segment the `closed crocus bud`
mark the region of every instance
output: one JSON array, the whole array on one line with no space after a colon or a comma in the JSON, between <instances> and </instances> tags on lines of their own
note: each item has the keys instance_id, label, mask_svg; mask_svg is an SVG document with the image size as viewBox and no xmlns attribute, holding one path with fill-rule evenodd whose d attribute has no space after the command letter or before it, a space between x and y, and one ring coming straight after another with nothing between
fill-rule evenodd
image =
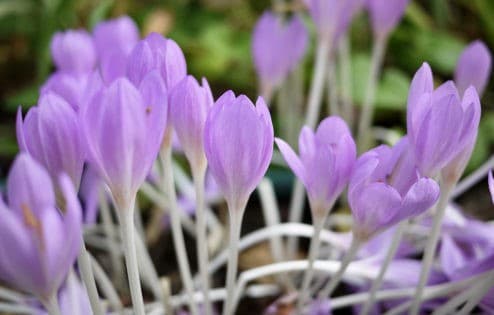
<instances>
[{"instance_id":1,"label":"closed crocus bud","mask_svg":"<svg viewBox=\"0 0 494 315\"><path fill-rule=\"evenodd\" d=\"M60 176L59 185L65 199L64 215L56 207L52 182L47 172L34 160L27 154L21 153L15 160L7 181L7 204L0 199L0 209L2 220L0 220L0 279L18 289L34 295L40 299L43 303L47 303L56 294L76 260L81 244L81 210L73 185L65 174Z\"/></svg>"},{"instance_id":2,"label":"closed crocus bud","mask_svg":"<svg viewBox=\"0 0 494 315\"><path fill-rule=\"evenodd\" d=\"M470 85L472 85L476 88L479 95L483 94L491 73L492 59L491 55L486 45L482 41L478 40L468 45L461 54L457 63L454 78L455 82L461 95L465 92Z\"/></svg>"},{"instance_id":3,"label":"closed crocus bud","mask_svg":"<svg viewBox=\"0 0 494 315\"><path fill-rule=\"evenodd\" d=\"M66 101L59 96L49 91L46 95L42 95L37 106L30 109L23 122L21 108L18 109L16 126L18 143L21 150L28 153L46 168L53 180L56 180L61 173L66 173L70 178L76 188L79 187L85 157L81 135L79 126L80 126L78 117L76 113Z\"/></svg>"},{"instance_id":4,"label":"closed crocus bud","mask_svg":"<svg viewBox=\"0 0 494 315\"><path fill-rule=\"evenodd\" d=\"M53 60L58 70L60 71L77 74L91 73L96 64L96 52L92 37L85 30L67 30L69 31L56 33L52 39L50 48Z\"/></svg>"},{"instance_id":5,"label":"closed crocus bud","mask_svg":"<svg viewBox=\"0 0 494 315\"><path fill-rule=\"evenodd\" d=\"M219 98L209 112L205 127L205 136L204 140L205 152L210 170L227 201L231 209L243 209L250 195L266 172L272 157L273 149L274 133L270 113L262 98L258 99L255 106L246 96L242 95L236 97L232 91L228 91Z\"/></svg>"},{"instance_id":6,"label":"closed crocus bud","mask_svg":"<svg viewBox=\"0 0 494 315\"><path fill-rule=\"evenodd\" d=\"M204 151L204 128L208 113L214 102L211 91L206 79L202 79L202 87L192 76L188 76L178 83L171 92L169 98L170 105L169 112L169 119L179 139L184 152L190 164L193 171L201 171L206 168L207 163Z\"/></svg>"},{"instance_id":7,"label":"closed crocus bud","mask_svg":"<svg viewBox=\"0 0 494 315\"><path fill-rule=\"evenodd\" d=\"M367 0L367 5L374 34L375 37L382 38L387 37L392 30L394 29L401 19L410 0Z\"/></svg>"},{"instance_id":8,"label":"closed crocus bud","mask_svg":"<svg viewBox=\"0 0 494 315\"><path fill-rule=\"evenodd\" d=\"M81 101L83 97L88 78L88 75L79 76L75 76L68 73L61 72L53 73L41 88L40 91L40 95L45 94L51 91L60 96L68 103L70 104L75 111L78 111Z\"/></svg>"},{"instance_id":9,"label":"closed crocus bud","mask_svg":"<svg viewBox=\"0 0 494 315\"><path fill-rule=\"evenodd\" d=\"M140 83L144 76L154 69L158 70L164 81L167 88L171 89L186 76L186 65L185 58L181 49L173 40L167 39L156 33L151 33L144 39L139 42L132 51L127 62L127 75L130 81L137 85Z\"/></svg>"},{"instance_id":10,"label":"closed crocus bud","mask_svg":"<svg viewBox=\"0 0 494 315\"><path fill-rule=\"evenodd\" d=\"M348 197L354 221L354 236L361 241L365 241L401 221L418 215L430 208L436 201L439 195L439 187L436 182L431 179L419 176L412 159L410 159L411 152L407 144L408 139L404 138L399 144L392 148L383 145L369 151L360 157L357 162L349 186Z\"/></svg>"},{"instance_id":11,"label":"closed crocus bud","mask_svg":"<svg viewBox=\"0 0 494 315\"><path fill-rule=\"evenodd\" d=\"M439 171L475 140L480 116L480 104L477 93L473 88L466 92L461 101L454 83L449 80L434 91L431 68L425 62L412 79L408 100L407 117L407 129L411 146L414 152L416 162L421 173L425 176L433 177L437 175Z\"/></svg>"},{"instance_id":12,"label":"closed crocus bud","mask_svg":"<svg viewBox=\"0 0 494 315\"><path fill-rule=\"evenodd\" d=\"M256 70L261 82L261 88L265 90L264 95L269 95L276 86L280 84L287 75L301 60L306 50L308 42L308 33L300 17L297 14L285 23L273 13L268 11L263 14L257 23L254 30L252 42L252 48L254 63Z\"/></svg>"},{"instance_id":13,"label":"closed crocus bud","mask_svg":"<svg viewBox=\"0 0 494 315\"><path fill-rule=\"evenodd\" d=\"M131 205L139 187L147 176L158 153L166 122L166 107L159 104L153 104L145 103L145 99L139 90L125 78L119 78L108 87L104 87L83 110L81 114L81 123L88 156L90 162L109 187L112 193L114 200L119 208L126 209Z\"/></svg>"},{"instance_id":14,"label":"closed crocus bud","mask_svg":"<svg viewBox=\"0 0 494 315\"><path fill-rule=\"evenodd\" d=\"M302 182L306 188L311 206L313 217L320 219L325 217L328 213L336 199L341 193L350 178L356 157L356 146L349 129L345 122L341 118L334 116L325 119L321 122L315 133L307 127L302 128L299 138L299 145L300 157L296 155L287 143L277 137L276 142L285 160L296 175Z\"/></svg>"}]
</instances>

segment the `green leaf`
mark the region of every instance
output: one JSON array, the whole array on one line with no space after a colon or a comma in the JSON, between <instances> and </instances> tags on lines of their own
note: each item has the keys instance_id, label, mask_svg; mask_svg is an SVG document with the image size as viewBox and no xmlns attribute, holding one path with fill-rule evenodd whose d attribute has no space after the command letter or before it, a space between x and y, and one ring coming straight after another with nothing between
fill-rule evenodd
<instances>
[{"instance_id":1,"label":"green leaf","mask_svg":"<svg viewBox=\"0 0 494 315\"><path fill-rule=\"evenodd\" d=\"M88 23L89 29L93 29L95 25L105 19L108 15L113 6L114 2L114 0L102 0L104 1L100 1L98 5L92 10L89 16Z\"/></svg>"}]
</instances>

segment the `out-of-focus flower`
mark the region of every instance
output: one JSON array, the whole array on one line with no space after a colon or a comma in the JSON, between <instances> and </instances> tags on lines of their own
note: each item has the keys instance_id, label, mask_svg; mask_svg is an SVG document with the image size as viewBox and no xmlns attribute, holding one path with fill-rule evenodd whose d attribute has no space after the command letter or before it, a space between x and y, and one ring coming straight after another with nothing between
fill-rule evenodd
<instances>
[{"instance_id":1,"label":"out-of-focus flower","mask_svg":"<svg viewBox=\"0 0 494 315\"><path fill-rule=\"evenodd\" d=\"M169 114L169 118L177 135L184 152L193 170L198 169L205 169L207 163L204 151L204 128L208 113L214 102L210 88L206 79L202 79L202 87L192 76L188 76L175 86L171 92L169 98L170 103Z\"/></svg>"},{"instance_id":2,"label":"out-of-focus flower","mask_svg":"<svg viewBox=\"0 0 494 315\"><path fill-rule=\"evenodd\" d=\"M384 38L388 36L390 32L394 29L401 19L410 0L367 0L367 6L370 14L370 18L373 29L374 35L377 38Z\"/></svg>"},{"instance_id":3,"label":"out-of-focus flower","mask_svg":"<svg viewBox=\"0 0 494 315\"><path fill-rule=\"evenodd\" d=\"M74 188L68 177L62 174L59 178L61 190L65 200L64 215L56 208L54 191L51 179L45 169L28 155L21 153L15 160L7 181L7 204L0 199L0 210L2 219L0 221L0 278L18 289L32 294L46 303L59 289L73 265L79 252L82 238L81 211Z\"/></svg>"},{"instance_id":4,"label":"out-of-focus flower","mask_svg":"<svg viewBox=\"0 0 494 315\"><path fill-rule=\"evenodd\" d=\"M436 182L431 179L419 176L409 150L408 142L405 138L392 148L383 145L369 151L358 159L350 182L348 196L354 222L354 234L356 238L365 241L382 231L405 219L421 214L435 203L439 195L439 187Z\"/></svg>"},{"instance_id":5,"label":"out-of-focus flower","mask_svg":"<svg viewBox=\"0 0 494 315\"><path fill-rule=\"evenodd\" d=\"M255 106L246 96L242 95L236 97L232 91L228 91L219 98L209 112L205 127L205 136L204 140L205 152L210 170L231 208L236 209L243 209L250 195L266 172L272 157L273 149L274 133L270 113L262 98L258 99Z\"/></svg>"},{"instance_id":6,"label":"out-of-focus flower","mask_svg":"<svg viewBox=\"0 0 494 315\"><path fill-rule=\"evenodd\" d=\"M83 223L91 225L96 223L97 219L99 203L99 195L100 191L103 187L101 178L98 175L96 171L92 166L88 165L85 169L82 176L79 192L84 207L83 210Z\"/></svg>"},{"instance_id":7,"label":"out-of-focus flower","mask_svg":"<svg viewBox=\"0 0 494 315\"><path fill-rule=\"evenodd\" d=\"M41 96L38 106L30 108L23 122L21 108L18 109L16 127L19 146L22 151L27 152L46 168L53 180L56 180L61 173L66 173L71 179L75 187L78 188L80 183L85 157L81 135L79 126L80 126L78 117L76 113L66 101L54 93L49 92Z\"/></svg>"},{"instance_id":8,"label":"out-of-focus flower","mask_svg":"<svg viewBox=\"0 0 494 315\"><path fill-rule=\"evenodd\" d=\"M454 78L457 87L461 95L472 85L476 88L479 95L482 95L488 82L490 76L492 64L492 57L486 45L482 41L478 40L469 44L463 51L458 60L456 67Z\"/></svg>"},{"instance_id":9,"label":"out-of-focus flower","mask_svg":"<svg viewBox=\"0 0 494 315\"><path fill-rule=\"evenodd\" d=\"M50 47L53 60L58 70L64 72L75 74L75 75L80 74L91 73L96 64L96 52L92 37L86 30L69 30L64 32L58 32L53 36Z\"/></svg>"},{"instance_id":10,"label":"out-of-focus flower","mask_svg":"<svg viewBox=\"0 0 494 315\"><path fill-rule=\"evenodd\" d=\"M163 79L168 90L172 88L186 76L187 71L185 58L182 51L175 41L166 38L156 33L151 33L144 39L139 42L132 51L127 62L127 75L130 81L136 85L139 85L146 74L153 70L158 70Z\"/></svg>"},{"instance_id":11,"label":"out-of-focus flower","mask_svg":"<svg viewBox=\"0 0 494 315\"><path fill-rule=\"evenodd\" d=\"M434 91L433 85L432 72L428 64L424 63L415 75L411 84L408 100L407 117L407 127L409 139L419 169L424 176L435 176L445 166L455 158L466 148L473 145L476 137L480 116L480 104L477 93L473 87L469 88L461 101L454 83L449 80ZM460 165L459 161L455 166Z\"/></svg>"},{"instance_id":12,"label":"out-of-focus flower","mask_svg":"<svg viewBox=\"0 0 494 315\"><path fill-rule=\"evenodd\" d=\"M298 15L293 16L290 20L285 23L273 13L268 11L263 14L257 23L254 29L252 43L252 50L255 68L260 79L262 88L269 91L279 85L282 81L297 65L304 55L307 48L308 40L308 33L301 19Z\"/></svg>"},{"instance_id":13,"label":"out-of-focus flower","mask_svg":"<svg viewBox=\"0 0 494 315\"><path fill-rule=\"evenodd\" d=\"M142 95L126 78L119 78L108 87L103 88L84 109L81 114L81 122L89 160L109 187L116 203L120 208L129 207L139 187L147 176L158 153L165 126L167 108L161 104L146 104Z\"/></svg>"},{"instance_id":14,"label":"out-of-focus flower","mask_svg":"<svg viewBox=\"0 0 494 315\"><path fill-rule=\"evenodd\" d=\"M490 171L488 175L488 185L491 196L491 198L494 205L494 179L492 171Z\"/></svg>"},{"instance_id":15,"label":"out-of-focus flower","mask_svg":"<svg viewBox=\"0 0 494 315\"><path fill-rule=\"evenodd\" d=\"M323 219L330 210L335 200L341 193L350 178L356 158L356 146L349 129L345 122L341 118L335 116L327 118L320 123L315 133L307 127L302 128L299 138L299 145L300 157L295 154L288 144L277 137L276 142L284 158L292 170L303 183L306 188L313 213L313 218Z\"/></svg>"}]
</instances>

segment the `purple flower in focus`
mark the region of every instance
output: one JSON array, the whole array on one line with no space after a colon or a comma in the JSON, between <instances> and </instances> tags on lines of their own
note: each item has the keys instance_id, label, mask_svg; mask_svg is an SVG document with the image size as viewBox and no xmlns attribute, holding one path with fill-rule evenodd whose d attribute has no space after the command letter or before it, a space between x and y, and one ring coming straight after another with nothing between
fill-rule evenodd
<instances>
[{"instance_id":1,"label":"purple flower in focus","mask_svg":"<svg viewBox=\"0 0 494 315\"><path fill-rule=\"evenodd\" d=\"M285 23L278 17L271 12L267 11L261 17L255 26L252 41L252 49L255 67L261 82L261 87L269 94L273 88L280 84L290 71L292 71L301 60L307 48L308 40L308 33L301 19L298 15L293 16L290 20Z\"/></svg>"},{"instance_id":2,"label":"purple flower in focus","mask_svg":"<svg viewBox=\"0 0 494 315\"><path fill-rule=\"evenodd\" d=\"M409 149L407 138L403 138L399 143L392 148L382 145L367 152L358 159L349 185L348 197L354 221L354 234L356 238L364 241L405 219L421 214L435 203L439 195L439 187L436 182L431 179L419 176Z\"/></svg>"},{"instance_id":3,"label":"purple flower in focus","mask_svg":"<svg viewBox=\"0 0 494 315\"><path fill-rule=\"evenodd\" d=\"M202 87L192 76L188 76L174 87L169 96L170 107L169 110L169 118L177 135L183 150L190 164L193 171L198 171L206 168L207 163L204 151L204 128L209 110L213 106L214 102L210 88L206 79L202 79Z\"/></svg>"},{"instance_id":4,"label":"purple flower in focus","mask_svg":"<svg viewBox=\"0 0 494 315\"><path fill-rule=\"evenodd\" d=\"M478 40L468 45L463 51L458 60L455 71L454 80L461 95L472 85L476 88L479 95L483 94L491 72L492 62L492 57L486 45L482 41Z\"/></svg>"},{"instance_id":5,"label":"purple flower in focus","mask_svg":"<svg viewBox=\"0 0 494 315\"><path fill-rule=\"evenodd\" d=\"M16 126L17 132L17 139L21 150L28 153L46 168L53 180L56 180L61 173L66 173L70 178L77 189L80 183L85 157L79 125L79 120L77 114L69 104L60 97L52 92L49 92L41 96L38 106L30 108L23 122L21 108L18 109Z\"/></svg>"},{"instance_id":6,"label":"purple flower in focus","mask_svg":"<svg viewBox=\"0 0 494 315\"><path fill-rule=\"evenodd\" d=\"M158 70L163 79L168 90L172 88L186 76L187 71L185 58L182 51L175 41L166 38L156 33L152 33L142 40L135 46L130 55L127 62L127 75L130 81L138 86L146 74L153 70Z\"/></svg>"},{"instance_id":7,"label":"purple flower in focus","mask_svg":"<svg viewBox=\"0 0 494 315\"><path fill-rule=\"evenodd\" d=\"M410 0L367 0L367 7L369 11L371 23L373 28L374 36L378 38L384 38L388 36L390 32L394 29L399 22L403 15Z\"/></svg>"},{"instance_id":8,"label":"purple flower in focus","mask_svg":"<svg viewBox=\"0 0 494 315\"><path fill-rule=\"evenodd\" d=\"M158 153L165 127L167 107L163 104L144 102L149 100L159 101L161 92L156 89L147 89L146 93L141 93L134 85L124 78L119 78L108 87L103 87L88 105L81 113L81 124L86 143L88 157L91 163L110 188L114 199L119 208L129 207L139 187L147 176ZM158 75L151 73L149 79L149 86L160 86L160 80Z\"/></svg>"},{"instance_id":9,"label":"purple flower in focus","mask_svg":"<svg viewBox=\"0 0 494 315\"><path fill-rule=\"evenodd\" d=\"M243 209L250 195L266 172L272 157L273 149L274 133L270 113L263 99L259 97L255 106L246 96L242 95L236 97L232 91L228 91L219 98L209 112L205 127L205 136L204 140L205 152L210 170L231 208L236 209Z\"/></svg>"},{"instance_id":10,"label":"purple flower in focus","mask_svg":"<svg viewBox=\"0 0 494 315\"><path fill-rule=\"evenodd\" d=\"M461 101L454 83L449 80L434 91L432 73L428 64L424 63L415 75L412 81L408 98L407 119L407 127L410 144L413 150L418 167L423 175L433 177L445 166L455 158L466 148L473 145L476 137L480 116L480 104L477 92L474 87L468 88Z\"/></svg>"},{"instance_id":11,"label":"purple flower in focus","mask_svg":"<svg viewBox=\"0 0 494 315\"><path fill-rule=\"evenodd\" d=\"M7 204L0 199L0 210L2 219L0 221L0 279L20 290L33 294L41 300L45 302L56 294L74 263L79 252L82 238L81 215L81 209L74 189L68 177L61 175L59 184L65 201L64 215L56 208L55 195L50 177L46 171L34 160L27 154L21 153L15 160L7 181Z\"/></svg>"},{"instance_id":12,"label":"purple flower in focus","mask_svg":"<svg viewBox=\"0 0 494 315\"><path fill-rule=\"evenodd\" d=\"M53 60L58 70L64 72L75 74L83 74L92 72L96 64L96 53L94 44L91 35L84 30L69 30L65 32L58 32L53 36L50 47Z\"/></svg>"},{"instance_id":13,"label":"purple flower in focus","mask_svg":"<svg viewBox=\"0 0 494 315\"><path fill-rule=\"evenodd\" d=\"M284 158L292 170L303 183L306 188L313 213L313 218L322 219L327 215L336 199L341 193L349 179L356 159L356 146L349 129L345 122L341 118L335 116L324 119L320 124L315 133L307 127L302 128L299 138L299 145L300 157L298 157L288 144L277 137L276 142Z\"/></svg>"}]
</instances>

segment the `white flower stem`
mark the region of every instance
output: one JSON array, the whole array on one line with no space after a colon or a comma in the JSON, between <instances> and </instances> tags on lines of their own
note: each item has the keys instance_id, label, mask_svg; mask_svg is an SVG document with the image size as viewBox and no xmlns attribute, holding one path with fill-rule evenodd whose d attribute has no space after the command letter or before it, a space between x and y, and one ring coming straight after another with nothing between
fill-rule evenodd
<instances>
[{"instance_id":1,"label":"white flower stem","mask_svg":"<svg viewBox=\"0 0 494 315\"><path fill-rule=\"evenodd\" d=\"M227 297L224 304L223 311L222 315L230 315L234 314L233 301L234 297L234 293L238 263L238 245L240 237L241 229L241 225L244 209L237 209L233 207L230 204L228 205L230 217L230 233L228 258L227 271L226 283Z\"/></svg>"},{"instance_id":2,"label":"white flower stem","mask_svg":"<svg viewBox=\"0 0 494 315\"><path fill-rule=\"evenodd\" d=\"M300 180L296 179L293 188L289 211L289 222L294 223L300 223L302 218L305 200L305 192L303 184ZM294 237L289 237L287 242L286 257L288 259L295 259L297 251L298 245L298 238Z\"/></svg>"},{"instance_id":3,"label":"white flower stem","mask_svg":"<svg viewBox=\"0 0 494 315\"><path fill-rule=\"evenodd\" d=\"M430 233L424 253L421 272L415 295L410 312L411 315L417 315L419 311L424 288L427 283L431 269L433 263L440 234L442 221L449 199L451 191L455 184L444 181L442 185L440 198L436 207L432 229Z\"/></svg>"},{"instance_id":4,"label":"white flower stem","mask_svg":"<svg viewBox=\"0 0 494 315\"><path fill-rule=\"evenodd\" d=\"M470 292L470 296L467 302L461 309L458 315L464 315L471 314L472 311L484 297L487 293L492 287L494 282L494 272L491 272L479 283L477 287Z\"/></svg>"},{"instance_id":5,"label":"white flower stem","mask_svg":"<svg viewBox=\"0 0 494 315\"><path fill-rule=\"evenodd\" d=\"M451 198L455 198L461 195L485 177L492 168L494 168L494 154L480 167L476 171L469 175L461 181L456 186L452 193Z\"/></svg>"},{"instance_id":6,"label":"white flower stem","mask_svg":"<svg viewBox=\"0 0 494 315\"><path fill-rule=\"evenodd\" d=\"M49 315L62 315L60 309L57 293L55 292L51 297L46 300L43 300L41 301L42 303Z\"/></svg>"},{"instance_id":7,"label":"white flower stem","mask_svg":"<svg viewBox=\"0 0 494 315\"><path fill-rule=\"evenodd\" d=\"M201 287L204 298L204 309L206 315L212 315L212 307L209 294L210 288L210 284L208 272L209 257L208 256L208 244L205 202L205 168L200 168L202 169L193 171L193 177L196 195L196 232L197 236L196 241L198 260L199 271L201 280Z\"/></svg>"},{"instance_id":8,"label":"white flower stem","mask_svg":"<svg viewBox=\"0 0 494 315\"><path fill-rule=\"evenodd\" d=\"M112 308L118 312L121 312L123 310L123 306L116 290L108 276L100 265L96 259L89 254L93 271L94 271L94 275L96 280L104 295L109 302Z\"/></svg>"},{"instance_id":9,"label":"white flower stem","mask_svg":"<svg viewBox=\"0 0 494 315\"><path fill-rule=\"evenodd\" d=\"M374 42L371 62L365 95L364 101L362 106L362 110L359 122L358 133L358 144L359 152L364 152L370 145L370 137L371 133L370 130L372 122L374 109L375 96L384 56L387 44L387 37L377 37Z\"/></svg>"},{"instance_id":10,"label":"white flower stem","mask_svg":"<svg viewBox=\"0 0 494 315\"><path fill-rule=\"evenodd\" d=\"M327 68L328 68L327 82L328 86L327 89L327 110L328 114L333 115L341 115L340 111L340 107L338 101L338 91L336 81L336 75L334 57L333 53L329 51L327 58L328 58Z\"/></svg>"},{"instance_id":11,"label":"white flower stem","mask_svg":"<svg viewBox=\"0 0 494 315\"><path fill-rule=\"evenodd\" d=\"M125 208L118 209L122 240L124 248L124 253L129 284L134 313L135 315L145 315L145 311L139 274L138 265L135 242L134 212L133 214L135 195L130 204Z\"/></svg>"},{"instance_id":12,"label":"white flower stem","mask_svg":"<svg viewBox=\"0 0 494 315\"><path fill-rule=\"evenodd\" d=\"M101 305L97 289L93 272L91 265L90 258L84 243L84 240L82 240L81 250L77 260L83 282L87 291L92 310L94 315L103 315L104 313L102 305Z\"/></svg>"},{"instance_id":13,"label":"white flower stem","mask_svg":"<svg viewBox=\"0 0 494 315\"><path fill-rule=\"evenodd\" d=\"M352 85L351 52L351 48L350 41L347 34L341 38L338 48L338 53L340 68L340 72L339 76L342 83L341 97L342 111L342 115L345 120L350 127L351 130L353 130L353 123L354 117L352 99Z\"/></svg>"},{"instance_id":14,"label":"white flower stem","mask_svg":"<svg viewBox=\"0 0 494 315\"><path fill-rule=\"evenodd\" d=\"M323 289L319 292L318 297L322 299L328 299L334 291L341 280L348 266L353 259L357 253L362 243L355 238L352 238L351 244L342 261L340 268L336 274L331 277L331 279Z\"/></svg>"},{"instance_id":15,"label":"white flower stem","mask_svg":"<svg viewBox=\"0 0 494 315\"><path fill-rule=\"evenodd\" d=\"M198 309L196 304L194 303L193 296L194 291L190 267L186 251L184 239L180 219L180 215L177 202L176 192L173 179L173 170L172 161L171 146L167 145L162 151L161 157L163 164L164 194L168 197L168 203L170 215L173 240L179 269L184 288L188 297L189 307L192 315L198 315Z\"/></svg>"},{"instance_id":16,"label":"white flower stem","mask_svg":"<svg viewBox=\"0 0 494 315\"><path fill-rule=\"evenodd\" d=\"M384 260L381 265L377 278L372 281L371 288L369 292L369 297L361 310L360 315L367 315L369 312L375 301L377 292L380 288L382 284L385 274L397 251L401 242L405 230L406 230L408 221L402 221L398 226L393 236L391 243Z\"/></svg>"}]
</instances>

